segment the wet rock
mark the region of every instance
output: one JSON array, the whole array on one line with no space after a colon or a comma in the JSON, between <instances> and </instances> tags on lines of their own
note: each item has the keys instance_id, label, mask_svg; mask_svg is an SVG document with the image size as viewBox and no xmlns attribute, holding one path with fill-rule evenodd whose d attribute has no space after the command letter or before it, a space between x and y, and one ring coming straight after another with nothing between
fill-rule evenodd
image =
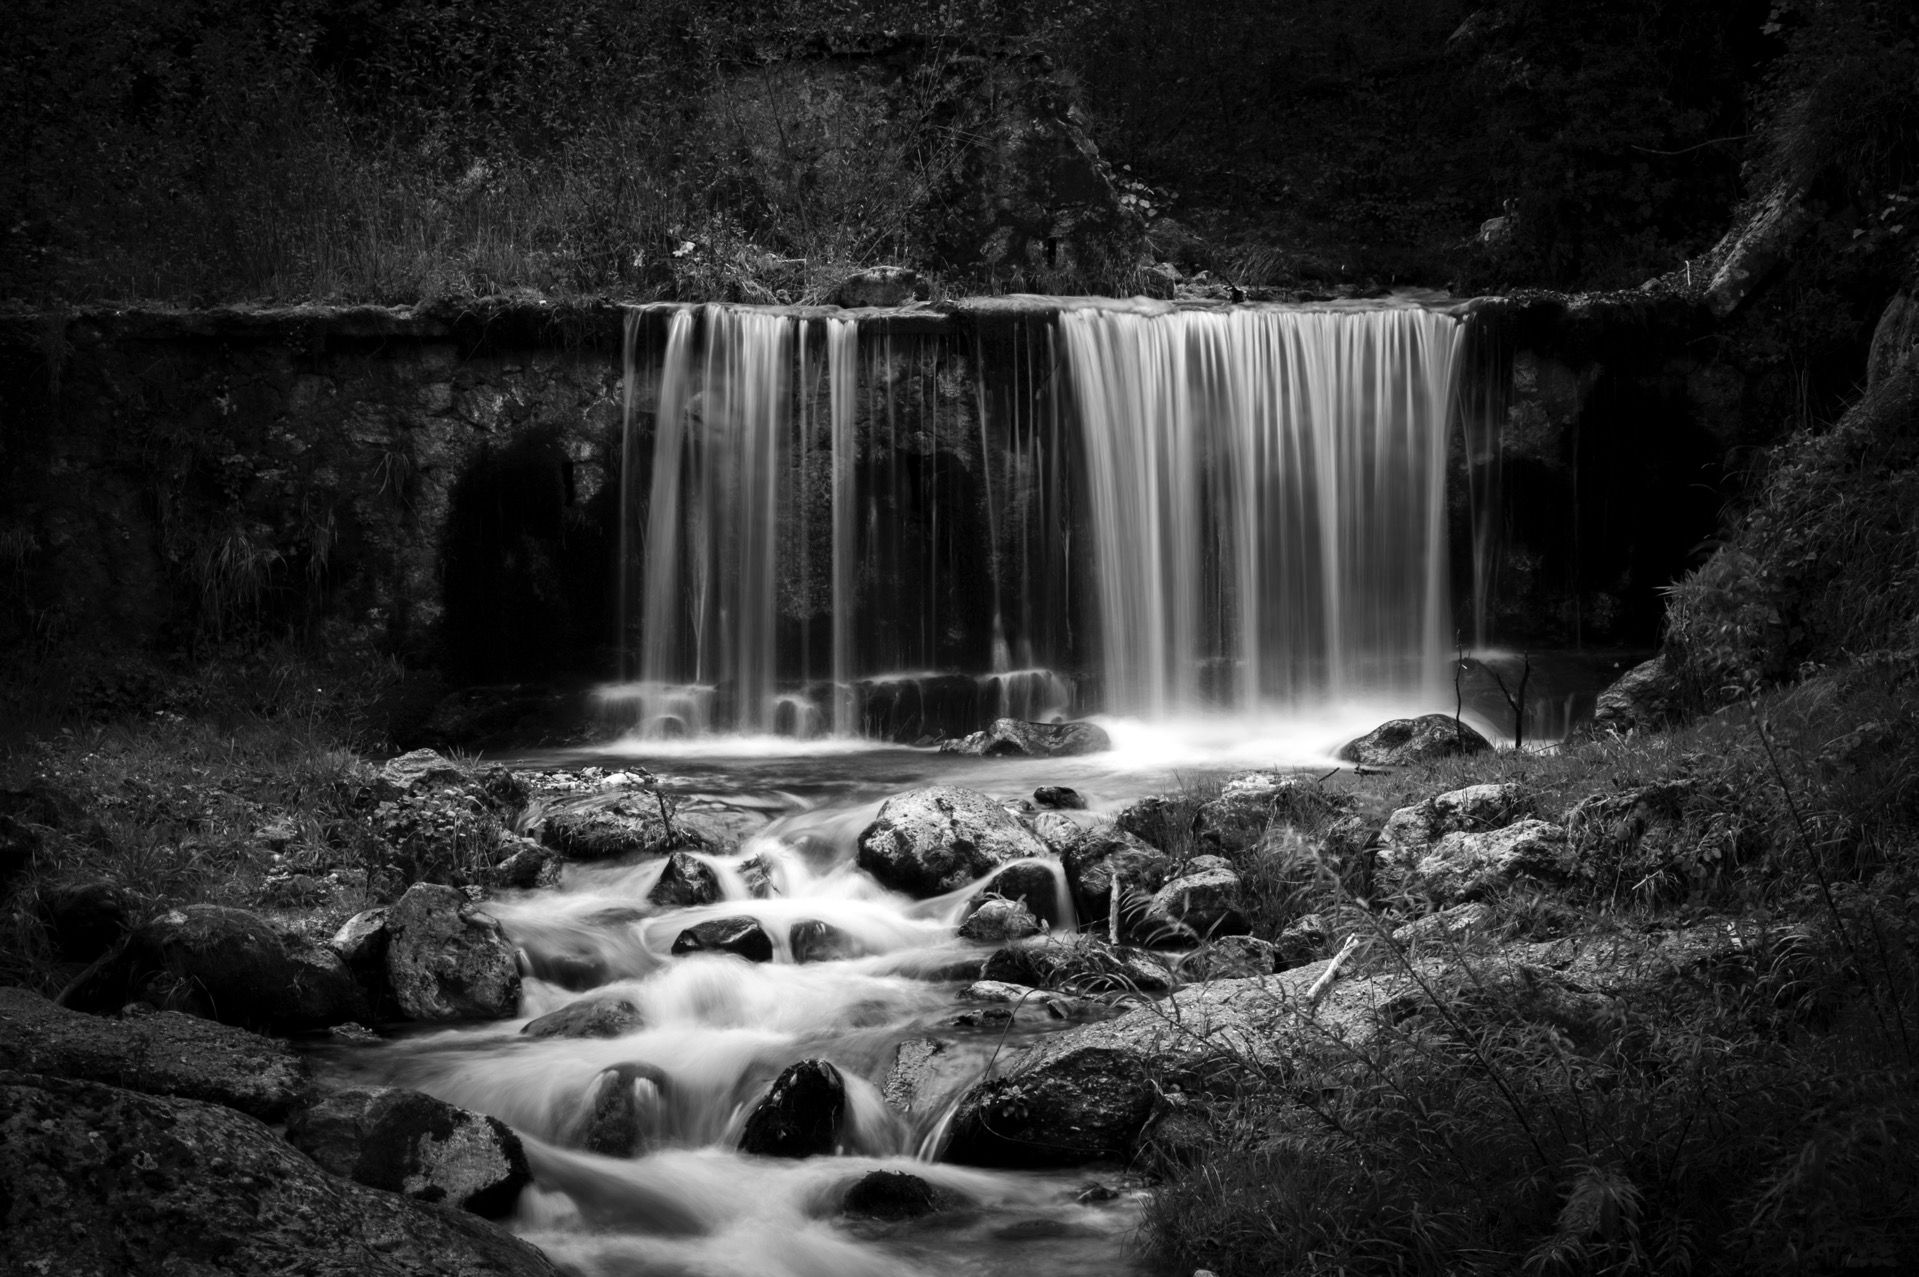
<instances>
[{"instance_id":1,"label":"wet rock","mask_svg":"<svg viewBox=\"0 0 1919 1277\"><path fill-rule=\"evenodd\" d=\"M900 1043L882 1090L883 1097L890 1108L899 1113L910 1116L926 1114L937 1108L947 1090L942 1081L959 1060L959 1056L945 1040L930 1038L913 1038Z\"/></svg>"},{"instance_id":2,"label":"wet rock","mask_svg":"<svg viewBox=\"0 0 1919 1277\"><path fill-rule=\"evenodd\" d=\"M386 928L387 908L377 907L354 915L335 933L329 944L341 957L347 968L376 1010L397 1006L386 968L388 937Z\"/></svg>"},{"instance_id":3,"label":"wet rock","mask_svg":"<svg viewBox=\"0 0 1919 1277\"><path fill-rule=\"evenodd\" d=\"M489 884L498 887L526 890L556 886L560 877L561 861L554 851L530 839L504 831L499 838L499 851L505 854L494 866L488 877Z\"/></svg>"},{"instance_id":4,"label":"wet rock","mask_svg":"<svg viewBox=\"0 0 1919 1277\"><path fill-rule=\"evenodd\" d=\"M1042 808L1076 810L1087 808L1086 799L1077 790L1062 786L1039 786L1033 793L1033 803Z\"/></svg>"},{"instance_id":5,"label":"wet rock","mask_svg":"<svg viewBox=\"0 0 1919 1277\"><path fill-rule=\"evenodd\" d=\"M489 1218L501 1218L510 1212L530 1174L520 1138L496 1118L465 1110L420 1092L395 1087L341 1091L296 1114L288 1125L287 1140L326 1169L358 1183L426 1202L455 1206Z\"/></svg>"},{"instance_id":6,"label":"wet rock","mask_svg":"<svg viewBox=\"0 0 1919 1277\"><path fill-rule=\"evenodd\" d=\"M1050 862L1029 862L1012 863L995 874L985 889L988 893L1021 903L1037 918L1052 926L1062 925L1065 921L1060 912L1058 898L1059 892L1055 866Z\"/></svg>"},{"instance_id":7,"label":"wet rock","mask_svg":"<svg viewBox=\"0 0 1919 1277\"><path fill-rule=\"evenodd\" d=\"M601 1071L589 1090L588 1118L581 1142L588 1152L614 1157L634 1157L649 1148L661 1134L666 1112L665 1096L669 1088L668 1076L655 1066L641 1062L626 1062Z\"/></svg>"},{"instance_id":8,"label":"wet rock","mask_svg":"<svg viewBox=\"0 0 1919 1277\"><path fill-rule=\"evenodd\" d=\"M846 1106L844 1082L837 1068L826 1061L811 1059L798 1062L781 1073L767 1095L751 1113L742 1132L739 1147L743 1153L786 1158L802 1158L833 1153L838 1145Z\"/></svg>"},{"instance_id":9,"label":"wet rock","mask_svg":"<svg viewBox=\"0 0 1919 1277\"><path fill-rule=\"evenodd\" d=\"M641 1010L632 1000L622 997L598 996L578 999L554 1011L530 1021L521 1030L522 1034L534 1038L611 1038L624 1036L642 1025Z\"/></svg>"},{"instance_id":10,"label":"wet rock","mask_svg":"<svg viewBox=\"0 0 1919 1277\"><path fill-rule=\"evenodd\" d=\"M1598 695L1591 727L1596 732L1610 732L1624 735L1656 730L1680 721L1684 717L1686 702L1683 686L1668 657L1663 653L1629 670Z\"/></svg>"},{"instance_id":11,"label":"wet rock","mask_svg":"<svg viewBox=\"0 0 1919 1277\"><path fill-rule=\"evenodd\" d=\"M943 894L973 883L1007 861L1043 855L1047 848L1034 834L986 795L960 788L940 786L910 791L887 800L858 840L858 866L886 888L919 898Z\"/></svg>"},{"instance_id":12,"label":"wet rock","mask_svg":"<svg viewBox=\"0 0 1919 1277\"><path fill-rule=\"evenodd\" d=\"M337 952L247 911L211 905L192 905L166 912L137 928L125 944L107 954L62 994L61 1002L76 1009L105 1011L137 1000L242 1027L289 1034L371 1017L367 1000Z\"/></svg>"},{"instance_id":13,"label":"wet rock","mask_svg":"<svg viewBox=\"0 0 1919 1277\"><path fill-rule=\"evenodd\" d=\"M909 268L895 266L877 266L862 270L846 278L835 290L832 296L834 304L846 308L897 307L912 302L921 284L919 273Z\"/></svg>"},{"instance_id":14,"label":"wet rock","mask_svg":"<svg viewBox=\"0 0 1919 1277\"><path fill-rule=\"evenodd\" d=\"M873 1171L856 1181L848 1189L841 1205L841 1212L850 1217L886 1221L895 1221L920 1218L952 1207L957 1201L920 1177L901 1171Z\"/></svg>"},{"instance_id":15,"label":"wet rock","mask_svg":"<svg viewBox=\"0 0 1919 1277\"><path fill-rule=\"evenodd\" d=\"M1448 833L1429 848L1393 849L1381 852L1381 869L1389 886L1398 890L1424 894L1441 903L1477 898L1522 877L1550 880L1564 877L1569 845L1564 829L1547 822L1528 819L1494 831Z\"/></svg>"},{"instance_id":16,"label":"wet rock","mask_svg":"<svg viewBox=\"0 0 1919 1277\"><path fill-rule=\"evenodd\" d=\"M1277 968L1277 948L1273 943L1247 935L1230 935L1219 937L1184 956L1177 965L1178 976L1183 981L1237 979L1272 974Z\"/></svg>"},{"instance_id":17,"label":"wet rock","mask_svg":"<svg viewBox=\"0 0 1919 1277\"><path fill-rule=\"evenodd\" d=\"M512 1017L517 1011L521 985L516 956L495 921L470 903L461 891L438 884L416 884L388 911L386 971L400 1009L411 1019L434 1021Z\"/></svg>"},{"instance_id":18,"label":"wet rock","mask_svg":"<svg viewBox=\"0 0 1919 1277\"><path fill-rule=\"evenodd\" d=\"M710 864L684 852L674 852L669 856L655 885L648 893L648 901L666 908L685 908L714 903L722 898L722 889L717 874Z\"/></svg>"},{"instance_id":19,"label":"wet rock","mask_svg":"<svg viewBox=\"0 0 1919 1277\"><path fill-rule=\"evenodd\" d=\"M773 957L773 946L770 938L757 921L750 917L732 917L702 921L681 931L674 941L670 951L675 955L708 952L730 953L754 962L771 962Z\"/></svg>"},{"instance_id":20,"label":"wet rock","mask_svg":"<svg viewBox=\"0 0 1919 1277\"><path fill-rule=\"evenodd\" d=\"M56 883L39 891L38 910L56 958L70 962L91 962L123 939L132 928L133 897L122 887L106 878Z\"/></svg>"},{"instance_id":21,"label":"wet rock","mask_svg":"<svg viewBox=\"0 0 1919 1277\"><path fill-rule=\"evenodd\" d=\"M59 1273L293 1273L457 1277L554 1277L555 1270L537 1250L474 1216L372 1189L329 1174L256 1119L227 1108L186 1099L153 1097L99 1084L6 1073L0 1076L0 1200L9 1203L5 1262L11 1271Z\"/></svg>"},{"instance_id":22,"label":"wet rock","mask_svg":"<svg viewBox=\"0 0 1919 1277\"><path fill-rule=\"evenodd\" d=\"M1026 818L1025 823L1055 855L1076 844L1083 836L1085 828L1081 823L1056 811L1047 810L1038 812Z\"/></svg>"},{"instance_id":23,"label":"wet rock","mask_svg":"<svg viewBox=\"0 0 1919 1277\"><path fill-rule=\"evenodd\" d=\"M208 1020L169 1011L129 1017L102 1017L68 1010L24 989L0 988L0 1068L110 1084L155 1095L174 1096L224 1105L272 1122L285 1116L305 1094L310 1081L305 1063L282 1042Z\"/></svg>"},{"instance_id":24,"label":"wet rock","mask_svg":"<svg viewBox=\"0 0 1919 1277\"><path fill-rule=\"evenodd\" d=\"M1336 756L1342 760L1368 766L1410 766L1454 756L1490 751L1493 745L1474 729L1444 714L1431 714L1415 719L1390 720L1363 736L1342 746Z\"/></svg>"},{"instance_id":25,"label":"wet rock","mask_svg":"<svg viewBox=\"0 0 1919 1277\"><path fill-rule=\"evenodd\" d=\"M807 920L794 924L789 931L789 944L795 963L834 961L860 956L864 950L853 937L841 929L819 920Z\"/></svg>"},{"instance_id":26,"label":"wet rock","mask_svg":"<svg viewBox=\"0 0 1919 1277\"><path fill-rule=\"evenodd\" d=\"M1084 722L1046 724L1001 717L985 730L972 733L961 739L941 743L940 752L989 757L1015 756L1038 757L1060 757L1081 755L1111 750L1111 742L1106 732L1095 724Z\"/></svg>"},{"instance_id":27,"label":"wet rock","mask_svg":"<svg viewBox=\"0 0 1919 1277\"><path fill-rule=\"evenodd\" d=\"M988 896L976 898L974 907L959 927L958 934L963 939L979 943L1001 944L1040 934L1040 924L1023 902Z\"/></svg>"},{"instance_id":28,"label":"wet rock","mask_svg":"<svg viewBox=\"0 0 1919 1277\"><path fill-rule=\"evenodd\" d=\"M1114 947L1089 934L1053 934L1016 942L995 952L981 965L980 978L1077 993L1111 992L1129 989L1157 993L1172 988L1172 978L1165 966Z\"/></svg>"},{"instance_id":29,"label":"wet rock","mask_svg":"<svg viewBox=\"0 0 1919 1277\"><path fill-rule=\"evenodd\" d=\"M539 840L571 861L598 861L616 858L661 855L677 850L719 852L726 849L725 839L711 836L704 821L674 812L670 803L663 814L657 796L649 791L623 789L564 800L544 812L537 822Z\"/></svg>"},{"instance_id":30,"label":"wet rock","mask_svg":"<svg viewBox=\"0 0 1919 1277\"><path fill-rule=\"evenodd\" d=\"M467 782L467 775L463 769L434 750L425 748L412 751L390 760L380 768L378 782L387 796L415 795L446 788L463 788Z\"/></svg>"},{"instance_id":31,"label":"wet rock","mask_svg":"<svg viewBox=\"0 0 1919 1277\"><path fill-rule=\"evenodd\" d=\"M1166 883L1174 868L1174 859L1113 822L1099 822L1085 829L1080 837L1063 851L1061 861L1081 924L1090 928L1104 928L1108 916L1114 880L1118 880L1123 910L1132 901L1148 899Z\"/></svg>"},{"instance_id":32,"label":"wet rock","mask_svg":"<svg viewBox=\"0 0 1919 1277\"><path fill-rule=\"evenodd\" d=\"M1142 927L1164 943L1191 942L1215 935L1244 934L1249 927L1240 907L1241 879L1223 858L1205 855L1193 858L1155 894L1145 910Z\"/></svg>"},{"instance_id":33,"label":"wet rock","mask_svg":"<svg viewBox=\"0 0 1919 1277\"><path fill-rule=\"evenodd\" d=\"M1518 784L1478 784L1438 795L1426 801L1394 810L1378 837L1387 854L1403 854L1409 849L1420 849L1446 833L1482 831L1502 827L1525 813L1526 801Z\"/></svg>"}]
</instances>

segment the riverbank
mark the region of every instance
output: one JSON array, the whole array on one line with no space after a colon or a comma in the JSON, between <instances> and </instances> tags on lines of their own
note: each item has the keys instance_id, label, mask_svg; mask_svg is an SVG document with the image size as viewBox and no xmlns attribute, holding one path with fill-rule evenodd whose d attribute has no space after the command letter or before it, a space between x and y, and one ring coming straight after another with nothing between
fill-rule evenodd
<instances>
[{"instance_id":1,"label":"riverbank","mask_svg":"<svg viewBox=\"0 0 1919 1277\"><path fill-rule=\"evenodd\" d=\"M1052 1026L973 1012L1020 1030L986 1081L950 1077L922 1096L888 1090L901 1141L920 1141L930 1112L957 1103L951 1152L976 1163L1019 1164L1002 1139L1008 1092L1020 1094L1020 1122L1055 1147L1085 1125L1085 1096L1140 1093L1082 1152L1026 1160L1092 1162L1093 1177L1147 1176L1139 1262L1228 1273L1322 1268L1444 1270L1471 1251L1498 1267L1736 1270L1893 1270L1915 1251L1903 1208L1913 1190L1911 1006L1915 677L1910 662L1882 661L1826 672L1680 729L1591 740L1547 754L1481 753L1379 774L1192 780L1170 795L1093 790L1093 813L1026 811L1017 824L1040 835L1089 911L1088 881L1120 883L1123 966L1090 938L1070 963L1035 961L1030 940L975 950L1068 1017ZM534 1015L591 988L644 988L637 971L581 978L554 965L569 947L534 926L542 875L647 872L653 899L670 846L598 869L553 852L524 773L455 758L448 785L410 797L381 776L383 680L329 684L292 655L178 701L161 692L44 704L3 756L10 863L5 982L52 995L70 987L116 929L192 904L226 905L322 945L355 913L396 905L417 882L465 888L533 958ZM629 829L670 834L724 868L768 812L701 810L657 762L658 778L613 760L551 783L579 791L637 785ZM1224 874L1232 925L1189 889L1176 922L1215 929L1202 940L1150 914L1161 885ZM1031 759L968 775L989 788L1049 784L1062 764ZM887 996L945 1003L938 961ZM897 1065L881 1047L848 1086L879 1088ZM922 923L943 935L973 905L959 900ZM933 1024L906 1036L936 1043L956 1031ZM1205 1015L1218 1032L1164 1035ZM1108 1062L1086 1073L1082 1040ZM641 907L674 928L666 902Z\"/></svg>"}]
</instances>

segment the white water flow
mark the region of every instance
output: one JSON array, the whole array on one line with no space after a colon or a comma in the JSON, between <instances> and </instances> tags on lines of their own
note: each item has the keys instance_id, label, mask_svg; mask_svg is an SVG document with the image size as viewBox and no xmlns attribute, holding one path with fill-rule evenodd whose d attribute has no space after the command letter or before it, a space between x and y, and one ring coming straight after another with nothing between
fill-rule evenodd
<instances>
[{"instance_id":1,"label":"white water flow","mask_svg":"<svg viewBox=\"0 0 1919 1277\"><path fill-rule=\"evenodd\" d=\"M317 1065L343 1083L411 1086L504 1120L526 1140L535 1179L509 1224L573 1274L697 1273L713 1277L830 1277L837 1274L1143 1273L1131 1247L1141 1200L1140 1181L1118 1165L1049 1172L986 1171L930 1161L951 1102L1001 1054L1066 1025L1035 1001L1006 1020L982 1022L982 1004L958 996L991 947L960 940L956 929L984 882L923 902L886 892L854 865L854 838L876 813L878 780L822 806L748 782L716 794L718 774L673 780L685 819L760 811L763 823L733 854L697 857L715 870L724 899L683 909L652 902L665 859L569 865L556 888L507 894L486 903L524 959L523 999L516 1019L431 1030L376 1045L320 1052ZM802 1060L830 1061L845 1081L845 1105L835 1149L803 1160L746 1155L738 1147L748 1119L782 1070ZM886 1222L843 1215L848 1189L872 1171L910 1172L942 1192L948 1207L927 1220ZM582 997L625 1000L638 1012L633 1027L613 1037L536 1037L521 1032L530 1021ZM724 953L672 954L673 941L687 928L714 918L752 918L772 941L772 961L756 963ZM943 1044L918 1085L884 1094L902 1044L929 1037ZM836 946L824 959L796 945L825 928ZM621 794L615 787L566 801L590 806ZM1054 861L1056 876L1062 925L1074 918ZM1094 1181L1114 1190L1079 1200Z\"/></svg>"},{"instance_id":2,"label":"white water flow","mask_svg":"<svg viewBox=\"0 0 1919 1277\"><path fill-rule=\"evenodd\" d=\"M630 681L605 692L641 737L886 735L899 739L971 730L997 714L1036 718L1100 711L1148 720L1300 717L1361 700L1433 709L1444 697L1451 632L1444 509L1448 426L1465 326L1452 315L1412 307L1179 310L1107 303L1039 312L972 335L864 329L856 318L724 306L639 308L629 315L621 601Z\"/></svg>"},{"instance_id":3,"label":"white water flow","mask_svg":"<svg viewBox=\"0 0 1919 1277\"><path fill-rule=\"evenodd\" d=\"M1079 408L1090 504L1107 709L1159 719L1211 704L1251 715L1366 695L1429 695L1442 684L1449 623L1444 526L1446 443L1458 322L1417 308L1350 312L1261 310L1143 315L1090 308L1062 314L1061 329Z\"/></svg>"}]
</instances>

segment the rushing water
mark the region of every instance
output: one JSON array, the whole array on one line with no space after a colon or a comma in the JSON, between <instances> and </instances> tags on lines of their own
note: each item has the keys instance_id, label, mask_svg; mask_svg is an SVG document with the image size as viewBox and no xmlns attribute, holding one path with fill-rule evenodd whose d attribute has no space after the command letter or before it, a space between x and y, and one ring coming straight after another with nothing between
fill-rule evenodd
<instances>
[{"instance_id":1,"label":"rushing water","mask_svg":"<svg viewBox=\"0 0 1919 1277\"><path fill-rule=\"evenodd\" d=\"M1453 315L1416 307L1179 309L1089 301L1060 303L984 328L900 332L846 317L725 306L640 308L629 314L623 588L628 680L608 693L643 737L664 738L721 731L800 736L939 735L996 712L1029 719L1099 710L1159 717L1217 711L1253 718L1363 695L1430 693L1442 683L1451 637L1444 510L1448 439L1464 325ZM980 694L936 683L970 678Z\"/></svg>"}]
</instances>

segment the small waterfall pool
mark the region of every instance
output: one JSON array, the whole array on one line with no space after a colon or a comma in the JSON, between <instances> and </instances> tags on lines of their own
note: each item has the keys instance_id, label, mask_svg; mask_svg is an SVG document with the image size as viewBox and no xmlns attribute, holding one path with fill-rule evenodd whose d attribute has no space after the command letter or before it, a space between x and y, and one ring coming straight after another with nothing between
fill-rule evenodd
<instances>
[{"instance_id":1,"label":"small waterfall pool","mask_svg":"<svg viewBox=\"0 0 1919 1277\"><path fill-rule=\"evenodd\" d=\"M1150 1274L1136 1241L1146 1181L1116 1164L1052 1171L981 1170L934 1161L949 1104L1002 1053L1105 1012L1094 1006L1059 1019L1045 1006L1021 1005L1008 1022L959 996L991 947L961 941L955 931L974 887L922 902L884 891L854 865L855 839L889 795L927 783L962 785L1014 803L1045 783L1079 788L1095 813L1247 765L1335 766L1330 751L1380 718L1376 706L1287 723L1107 724L1117 747L1107 755L1055 760L968 758L894 746L716 737L669 746L656 741L512 761L515 766L565 768L617 789L627 768L648 768L685 812L722 809L757 826L735 854L710 858L727 896L721 903L674 910L647 903L663 861L568 865L554 888L504 894L487 904L537 974L526 977L519 1019L429 1030L363 1047L326 1047L315 1063L341 1083L407 1085L503 1119L525 1138L536 1178L509 1225L572 1273L818 1277L852 1274ZM839 1154L793 1161L737 1152L742 1124L781 1069L806 1058L832 1061L846 1078L847 1106ZM884 1222L841 1215L846 1190L872 1171L908 1171L961 1205L916 1221ZM620 1065L636 1083L646 1140L636 1157L612 1157L581 1151L598 1078ZM616 1038L527 1038L523 1025L587 993L623 996L641 1009L641 1027ZM706 917L754 916L776 942L773 962L757 964L726 954L669 955L678 931ZM821 920L855 938L860 956L796 964L787 935L802 920ZM931 1037L947 1045L914 1090L886 1094L901 1043ZM755 899L742 870L757 857L773 887Z\"/></svg>"}]
</instances>

